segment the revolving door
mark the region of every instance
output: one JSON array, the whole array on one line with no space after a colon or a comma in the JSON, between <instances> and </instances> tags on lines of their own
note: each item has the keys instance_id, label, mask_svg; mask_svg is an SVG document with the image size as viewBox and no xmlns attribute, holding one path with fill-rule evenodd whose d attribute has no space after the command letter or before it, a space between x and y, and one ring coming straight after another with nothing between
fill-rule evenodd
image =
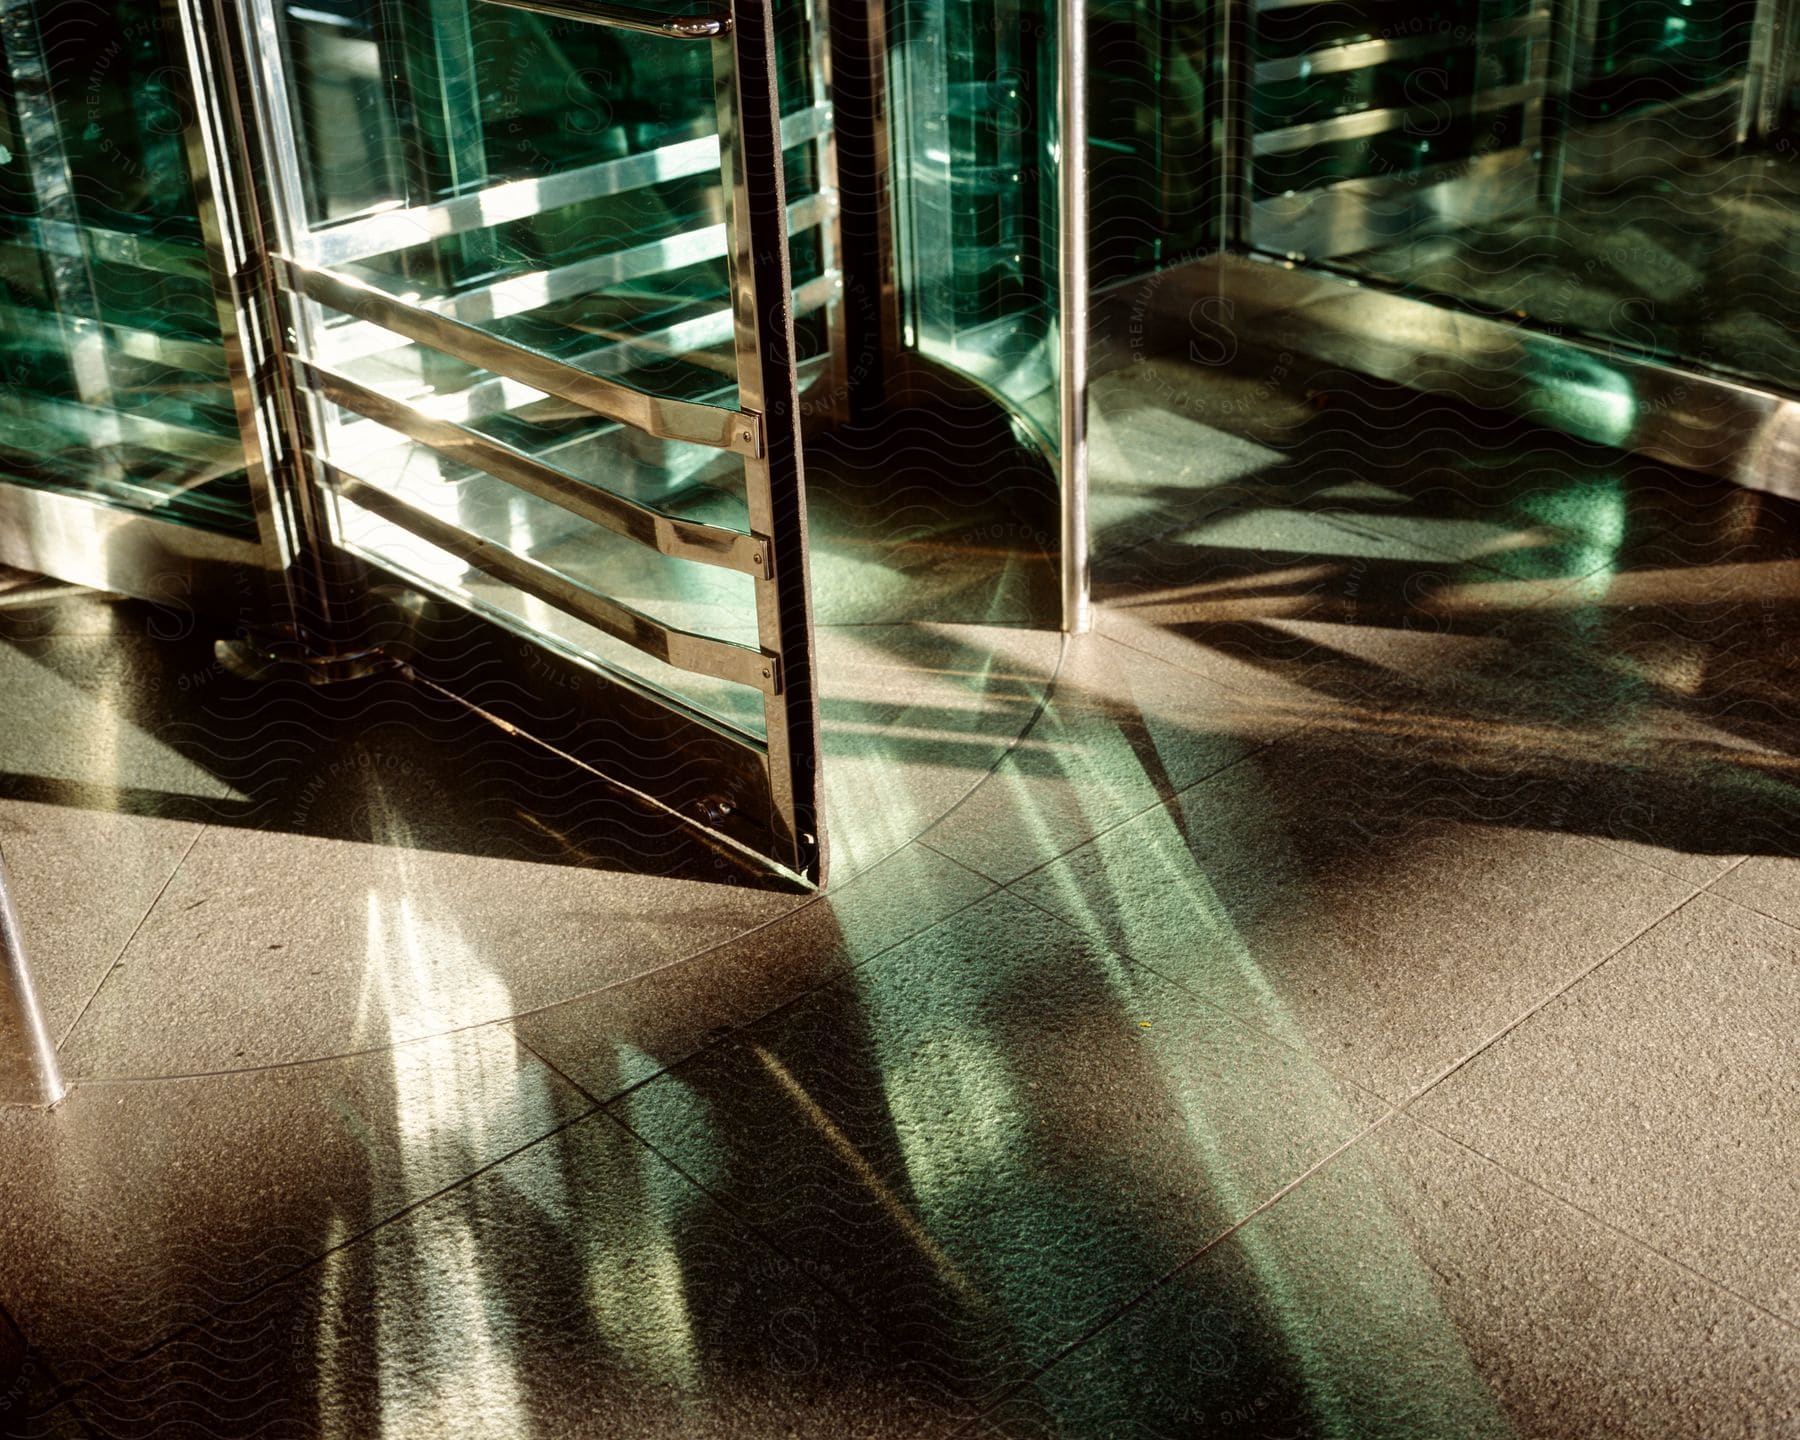
<instances>
[{"instance_id":1,"label":"revolving door","mask_svg":"<svg viewBox=\"0 0 1800 1440\"><path fill-rule=\"evenodd\" d=\"M898 413L949 455L972 405L999 419L1050 506L1062 626L1086 627L1088 383L1148 358L1219 370L1249 346L1514 413L1579 437L1775 491L1800 489L1800 193L1795 124L1796 0L980 0L759 0L692 10L561 0L124 0L52 14L51 0L0 0L0 353L0 562L200 611L249 667L328 679L394 663L539 740L554 713L558 748L716 834L816 881L826 868L802 437Z\"/></svg>"},{"instance_id":2,"label":"revolving door","mask_svg":"<svg viewBox=\"0 0 1800 1440\"><path fill-rule=\"evenodd\" d=\"M978 406L1016 419L1017 445L1053 490L1064 404L1056 112L1058 45L1043 11L1015 74L1002 10L979 21L997 41L970 49L970 18L941 8L893 19L908 34L905 111L925 123L889 126L885 14L831 24L821 0L677 10L576 0L121 0L68 21L45 0L6 0L7 426L0 438L0 562L197 611L237 638L226 651L234 669L331 681L397 665L720 836L816 881L826 868L800 427L824 428L895 398ZM985 104L1010 92L1014 118L996 123Z\"/></svg>"}]
</instances>

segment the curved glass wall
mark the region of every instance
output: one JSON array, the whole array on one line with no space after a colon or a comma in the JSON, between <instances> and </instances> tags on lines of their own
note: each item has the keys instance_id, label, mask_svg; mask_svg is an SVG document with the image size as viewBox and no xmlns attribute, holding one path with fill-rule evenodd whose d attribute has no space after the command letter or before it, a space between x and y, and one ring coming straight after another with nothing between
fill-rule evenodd
<instances>
[{"instance_id":1,"label":"curved glass wall","mask_svg":"<svg viewBox=\"0 0 1800 1440\"><path fill-rule=\"evenodd\" d=\"M77 495L210 529L249 534L254 526L197 201L183 151L191 96L178 29L157 0L126 0L106 6L52 4L52 0L10 0L0 7L0 441L0 480Z\"/></svg>"},{"instance_id":2,"label":"curved glass wall","mask_svg":"<svg viewBox=\"0 0 1800 1440\"><path fill-rule=\"evenodd\" d=\"M894 173L895 248L903 302L903 339L928 359L969 376L998 397L1048 450L1055 451L1058 430L1056 6L1045 0L982 0L974 5L938 0L896 0L888 7L888 66Z\"/></svg>"},{"instance_id":3,"label":"curved glass wall","mask_svg":"<svg viewBox=\"0 0 1800 1440\"><path fill-rule=\"evenodd\" d=\"M1800 150L1795 123L1800 21L1790 0L1157 0L1093 0L1095 277L1122 279L1219 246L1300 262L1440 303L1790 392L1800 390Z\"/></svg>"},{"instance_id":4,"label":"curved glass wall","mask_svg":"<svg viewBox=\"0 0 1800 1440\"><path fill-rule=\"evenodd\" d=\"M335 0L280 10L277 47L262 57L274 90L287 96L271 127L292 126L293 166L276 178L293 253L302 264L649 397L735 409L739 403L738 348L714 47L469 0ZM683 633L755 647L759 642L757 598L749 574L660 554L462 460L463 435L494 442L571 480L685 520L745 534L754 528L742 460L704 445L661 439L483 368L445 343L418 343L346 309L305 304L300 349L302 385L318 394L316 449L332 470L338 539L362 556L585 660L597 661L754 737L765 735L763 695L738 683L668 666L423 539L381 510L387 499ZM831 132L811 8L795 0L774 7L798 364L808 380L828 365L837 288L833 202L826 183ZM420 439L419 417L449 429L458 443Z\"/></svg>"}]
</instances>

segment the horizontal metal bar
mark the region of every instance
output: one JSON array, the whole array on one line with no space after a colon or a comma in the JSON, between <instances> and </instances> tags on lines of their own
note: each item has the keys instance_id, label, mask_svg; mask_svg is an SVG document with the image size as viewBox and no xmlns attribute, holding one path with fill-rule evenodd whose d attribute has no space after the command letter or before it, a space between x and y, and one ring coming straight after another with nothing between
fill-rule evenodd
<instances>
[{"instance_id":1,"label":"horizontal metal bar","mask_svg":"<svg viewBox=\"0 0 1800 1440\"><path fill-rule=\"evenodd\" d=\"M704 135L639 153L549 175L506 182L426 206L395 208L312 232L297 243L307 263L327 267L420 245L441 237L513 222L565 207L688 176L718 171L720 162L717 135ZM826 136L831 130L831 107L822 103L784 116L781 127L783 148L791 148Z\"/></svg>"},{"instance_id":2,"label":"horizontal metal bar","mask_svg":"<svg viewBox=\"0 0 1800 1440\"><path fill-rule=\"evenodd\" d=\"M729 33L731 26L729 12L712 15L665 16L653 11L594 0L485 0L490 4L619 29L677 39L714 39Z\"/></svg>"},{"instance_id":3,"label":"horizontal metal bar","mask_svg":"<svg viewBox=\"0 0 1800 1440\"><path fill-rule=\"evenodd\" d=\"M329 463L321 468L331 488L344 500L400 528L471 567L673 667L757 689L769 695L780 693L779 659L743 645L669 627L642 612L591 589L547 567L419 509Z\"/></svg>"},{"instance_id":4,"label":"horizontal metal bar","mask_svg":"<svg viewBox=\"0 0 1800 1440\"><path fill-rule=\"evenodd\" d=\"M1252 139L1253 155L1288 153L1318 144L1366 138L1400 128L1412 121L1442 118L1442 107L1435 105L1368 110L1258 133ZM1529 101L1542 93L1542 82L1504 86L1461 97L1451 97L1449 103L1457 113L1480 114Z\"/></svg>"},{"instance_id":5,"label":"horizontal metal bar","mask_svg":"<svg viewBox=\"0 0 1800 1440\"><path fill-rule=\"evenodd\" d=\"M207 464L242 464L242 443L235 434L224 435L187 423L164 419L140 403L134 410L102 408L19 390L8 391L0 387L0 414L48 426L66 433L84 447L98 450L114 446L139 446L183 459ZM130 392L121 392L119 399L124 400Z\"/></svg>"},{"instance_id":6,"label":"horizontal metal bar","mask_svg":"<svg viewBox=\"0 0 1800 1440\"><path fill-rule=\"evenodd\" d=\"M220 379L226 376L226 364L222 342L170 337L151 330L50 311L0 304L0 336L49 347L67 348L72 337L99 331L108 352Z\"/></svg>"},{"instance_id":7,"label":"horizontal metal bar","mask_svg":"<svg viewBox=\"0 0 1800 1440\"><path fill-rule=\"evenodd\" d=\"M1346 72L1410 58L1463 48L1535 37L1548 31L1550 16L1548 11L1538 11L1491 24L1452 33L1443 32L1397 38L1380 38L1327 46L1302 54L1257 62L1253 74L1257 82L1272 82Z\"/></svg>"},{"instance_id":8,"label":"horizontal metal bar","mask_svg":"<svg viewBox=\"0 0 1800 1440\"><path fill-rule=\"evenodd\" d=\"M400 433L447 458L472 467L667 556L718 566L762 578L769 573L769 546L763 539L742 531L684 519L638 503L548 465L511 446L448 421L432 417L313 363L296 361L302 382L330 401Z\"/></svg>"},{"instance_id":9,"label":"horizontal metal bar","mask_svg":"<svg viewBox=\"0 0 1800 1440\"><path fill-rule=\"evenodd\" d=\"M211 278L205 250L198 240L187 242L151 235L34 217L24 223L24 231L32 248L70 258L91 259L112 264L203 280Z\"/></svg>"},{"instance_id":10,"label":"horizontal metal bar","mask_svg":"<svg viewBox=\"0 0 1800 1440\"><path fill-rule=\"evenodd\" d=\"M761 454L761 417L749 412L655 396L582 371L546 355L458 321L431 312L370 285L272 256L280 282L287 288L332 309L347 313L544 393L558 397L660 438L706 445L750 457Z\"/></svg>"},{"instance_id":11,"label":"horizontal metal bar","mask_svg":"<svg viewBox=\"0 0 1800 1440\"><path fill-rule=\"evenodd\" d=\"M507 276L480 287L417 302L420 308L468 323L507 318L633 280L724 257L726 250L726 229L723 223L696 228L637 246L596 255L560 267ZM320 335L320 350L329 361L340 362L394 348L392 334L374 326L335 326ZM832 198L822 193L803 198L789 208L789 235L802 233L828 220L834 207Z\"/></svg>"},{"instance_id":12,"label":"horizontal metal bar","mask_svg":"<svg viewBox=\"0 0 1800 1440\"><path fill-rule=\"evenodd\" d=\"M1531 209L1536 203L1539 168L1530 148L1517 146L1398 175L1374 175L1337 180L1256 201L1250 208L1250 244L1256 249L1277 255L1318 260L1355 253L1418 235L1420 227L1484 223Z\"/></svg>"},{"instance_id":13,"label":"horizontal metal bar","mask_svg":"<svg viewBox=\"0 0 1800 1440\"><path fill-rule=\"evenodd\" d=\"M570 362L586 373L597 375L623 374L651 359L686 356L724 344L734 335L734 314L722 301L716 308L684 318L661 329L610 342L575 354ZM460 389L446 388L441 381L409 403L435 418L466 421L501 412L515 412L528 421L532 419L531 406L542 403L528 388L504 376L486 376ZM841 282L834 272L817 277L793 291L793 306L796 316L811 314L834 300ZM733 384L727 380L720 388L720 396L732 394Z\"/></svg>"}]
</instances>

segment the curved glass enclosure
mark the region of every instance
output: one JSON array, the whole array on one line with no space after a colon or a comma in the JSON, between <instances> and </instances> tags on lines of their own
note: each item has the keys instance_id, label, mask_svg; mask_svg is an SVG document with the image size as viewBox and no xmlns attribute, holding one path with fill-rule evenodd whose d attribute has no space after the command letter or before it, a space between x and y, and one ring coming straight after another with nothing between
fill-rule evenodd
<instances>
[{"instance_id":1,"label":"curved glass enclosure","mask_svg":"<svg viewBox=\"0 0 1800 1440\"><path fill-rule=\"evenodd\" d=\"M888 77L893 108L894 244L900 282L902 341L927 359L969 377L1002 401L1046 451L1055 454L1059 429L1057 7L1046 0L987 0L965 5L941 0L897 0L888 10Z\"/></svg>"},{"instance_id":2,"label":"curved glass enclosure","mask_svg":"<svg viewBox=\"0 0 1800 1440\"><path fill-rule=\"evenodd\" d=\"M1286 261L1386 290L1640 357L1796 393L1800 384L1800 145L1794 128L1799 34L1791 0L1458 0L1426 6L1401 0L1185 0L1175 3L1095 5L1095 272L1116 280L1215 248Z\"/></svg>"},{"instance_id":3,"label":"curved glass enclosure","mask_svg":"<svg viewBox=\"0 0 1800 1440\"><path fill-rule=\"evenodd\" d=\"M184 145L193 107L179 29L157 0L71 7L46 0L17 0L0 9L0 367L0 478L13 483L93 499L187 525L253 536L255 528L208 258Z\"/></svg>"},{"instance_id":4,"label":"curved glass enclosure","mask_svg":"<svg viewBox=\"0 0 1800 1440\"><path fill-rule=\"evenodd\" d=\"M766 735L763 696L754 689L676 667L428 542L380 508L391 500L484 546L499 547L676 631L733 644L757 644L759 618L751 575L667 557L491 472L494 463L548 466L548 484L573 483L723 534L756 528L740 456L651 433L482 364L476 353L489 339L644 400L729 411L741 404L728 177L722 170L713 46L475 0L437 0L405 7L344 0L278 10L278 42L260 51L269 90L287 97L267 128L291 126L292 148L274 146L286 253L349 297L299 305L302 388L317 397L315 446L331 477L337 537L353 552L621 674L760 742ZM810 381L829 363L836 293L832 200L824 184L831 136L815 28L803 3L774 9L798 372ZM389 299L448 331L406 334L367 308Z\"/></svg>"}]
</instances>

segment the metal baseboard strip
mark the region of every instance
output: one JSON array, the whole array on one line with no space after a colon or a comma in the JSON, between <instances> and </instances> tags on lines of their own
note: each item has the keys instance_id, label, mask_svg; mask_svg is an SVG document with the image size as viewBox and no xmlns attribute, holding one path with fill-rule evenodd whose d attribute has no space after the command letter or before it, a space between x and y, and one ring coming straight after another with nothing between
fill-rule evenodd
<instances>
[{"instance_id":1,"label":"metal baseboard strip","mask_svg":"<svg viewBox=\"0 0 1800 1440\"><path fill-rule=\"evenodd\" d=\"M1389 292L1284 262L1217 255L1115 287L1097 301L1095 374L1150 354L1189 354L1192 346L1227 342L1267 353L1286 352L1370 377L1503 410L1563 433L1792 498L1800 498L1800 398ZM1196 324L1223 333L1197 335Z\"/></svg>"},{"instance_id":2,"label":"metal baseboard strip","mask_svg":"<svg viewBox=\"0 0 1800 1440\"><path fill-rule=\"evenodd\" d=\"M98 590L218 615L259 613L267 602L260 547L252 540L180 524L73 495L0 482L0 563Z\"/></svg>"}]
</instances>

